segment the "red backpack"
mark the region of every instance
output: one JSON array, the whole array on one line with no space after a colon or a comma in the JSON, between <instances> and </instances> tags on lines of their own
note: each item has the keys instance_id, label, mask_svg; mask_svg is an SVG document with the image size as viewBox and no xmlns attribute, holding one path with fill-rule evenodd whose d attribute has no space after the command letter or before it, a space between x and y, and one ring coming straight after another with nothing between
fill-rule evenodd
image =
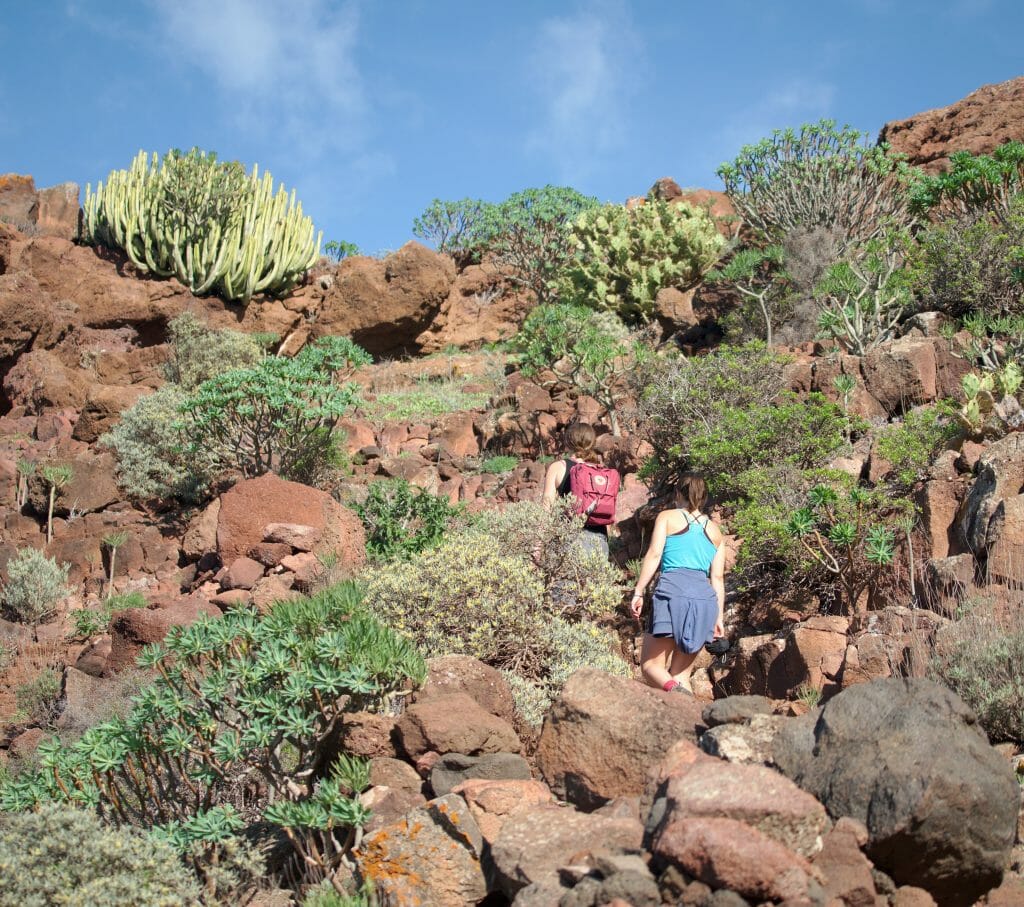
<instances>
[{"instance_id":1,"label":"red backpack","mask_svg":"<svg viewBox=\"0 0 1024 907\"><path fill-rule=\"evenodd\" d=\"M620 485L620 476L616 470L585 463L573 463L569 468L569 488L576 501L576 513L587 515L586 526L607 526L615 521L616 499Z\"/></svg>"}]
</instances>

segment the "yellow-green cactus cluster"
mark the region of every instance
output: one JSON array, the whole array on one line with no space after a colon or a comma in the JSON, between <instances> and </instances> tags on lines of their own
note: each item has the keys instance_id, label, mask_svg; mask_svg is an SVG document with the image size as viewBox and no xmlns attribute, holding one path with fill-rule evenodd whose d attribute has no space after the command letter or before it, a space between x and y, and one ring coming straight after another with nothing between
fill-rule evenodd
<instances>
[{"instance_id":1,"label":"yellow-green cactus cluster","mask_svg":"<svg viewBox=\"0 0 1024 907\"><path fill-rule=\"evenodd\" d=\"M1010 431L1024 429L1024 413L1018 395L1024 382L1024 374L1016 361L1009 361L998 370L979 373L969 373L963 377L962 384L966 400L958 415L958 421L970 436L977 438L999 438Z\"/></svg>"},{"instance_id":2,"label":"yellow-green cactus cluster","mask_svg":"<svg viewBox=\"0 0 1024 907\"><path fill-rule=\"evenodd\" d=\"M573 227L575 254L558 283L558 292L563 300L577 302L599 310L613 311L628 321L649 321L654 314L658 291L670 287L684 289L694 285L718 260L726 243L706 208L679 202L669 202L651 196L642 205L629 209L619 205L608 205L587 211L580 215Z\"/></svg>"},{"instance_id":3,"label":"yellow-green cactus cluster","mask_svg":"<svg viewBox=\"0 0 1024 907\"><path fill-rule=\"evenodd\" d=\"M93 190L87 185L82 236L89 242L121 248L141 271L164 277L175 276L197 295L216 293L226 299L247 302L255 293L280 294L289 291L318 258L322 234L316 234L311 219L303 215L301 203L281 185L275 193L271 173L260 175L256 164L248 176L239 164L217 162L215 156L195 150L185 154L173 150L162 158L141 151L127 170L115 170Z\"/></svg>"}]
</instances>

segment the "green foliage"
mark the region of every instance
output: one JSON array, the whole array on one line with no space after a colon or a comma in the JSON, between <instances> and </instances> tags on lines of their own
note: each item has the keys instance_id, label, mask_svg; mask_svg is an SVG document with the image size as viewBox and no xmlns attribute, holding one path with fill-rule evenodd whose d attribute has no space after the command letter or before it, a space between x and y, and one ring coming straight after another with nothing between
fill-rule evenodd
<instances>
[{"instance_id":1,"label":"green foliage","mask_svg":"<svg viewBox=\"0 0 1024 907\"><path fill-rule=\"evenodd\" d=\"M997 370L966 374L962 380L966 402L956 415L959 426L975 439L997 439L1012 431L1024 428L1024 413L1018 396L1024 381L1024 375L1016 360L1011 360Z\"/></svg>"},{"instance_id":2,"label":"green foliage","mask_svg":"<svg viewBox=\"0 0 1024 907\"><path fill-rule=\"evenodd\" d=\"M2 597L6 612L13 620L28 624L34 628L54 616L61 601L71 594L71 590L67 585L68 565L58 566L57 562L33 547L20 550L7 564L8 583L2 585Z\"/></svg>"},{"instance_id":3,"label":"green foliage","mask_svg":"<svg viewBox=\"0 0 1024 907\"><path fill-rule=\"evenodd\" d=\"M800 543L807 557L834 577L840 589L842 605L848 613L855 613L861 606L863 594L871 595L877 586L882 570L893 563L896 551L894 507L902 503L879 491L867 491L856 487L843 489L820 484L812 489L804 506L791 513L786 523L786 532ZM900 515L905 516L910 505L906 505Z\"/></svg>"},{"instance_id":4,"label":"green foliage","mask_svg":"<svg viewBox=\"0 0 1024 907\"><path fill-rule=\"evenodd\" d=\"M559 299L614 313L629 322L648 322L656 315L656 297L660 289L672 287L681 289L694 285L718 259L725 244L711 216L704 208L662 200L651 195L643 205L628 209L624 206L611 204L585 211L575 221L572 228L573 256L561 271L556 288Z\"/></svg>"},{"instance_id":5,"label":"green foliage","mask_svg":"<svg viewBox=\"0 0 1024 907\"><path fill-rule=\"evenodd\" d=\"M997 220L983 213L950 217L919 233L911 264L915 289L929 309L941 311L955 318L960 318L975 312L996 318L1008 315L1024 315L1024 193L1011 200L1003 217Z\"/></svg>"},{"instance_id":6,"label":"green foliage","mask_svg":"<svg viewBox=\"0 0 1024 907\"><path fill-rule=\"evenodd\" d=\"M871 240L848 259L836 263L828 269L824 278L815 288L815 295L820 309L819 326L824 336L835 339L849 352L859 356L893 338L900 323L914 308L911 273L903 267L906 251L910 243L909 235L890 232L880 238Z\"/></svg>"},{"instance_id":7,"label":"green foliage","mask_svg":"<svg viewBox=\"0 0 1024 907\"><path fill-rule=\"evenodd\" d=\"M997 148L989 155L974 155L966 151L950 154L948 170L934 176L919 174L913 186L911 200L914 210L921 214L937 213L954 216L985 214L994 216L996 220L1005 222L1017 198L1024 190L1024 143L1012 140Z\"/></svg>"},{"instance_id":8,"label":"green foliage","mask_svg":"<svg viewBox=\"0 0 1024 907\"><path fill-rule=\"evenodd\" d=\"M313 222L302 214L302 206L280 186L275 194L269 172L260 179L256 165L248 177L239 162L217 162L216 155L194 148L186 153L173 149L162 158L141 151L127 170L112 171L94 192L87 186L82 233L88 242L121 248L141 271L164 277L175 276L198 296L216 292L226 299L246 302L256 293L285 294L317 260L321 237L314 234Z\"/></svg>"},{"instance_id":9,"label":"green foliage","mask_svg":"<svg viewBox=\"0 0 1024 907\"><path fill-rule=\"evenodd\" d=\"M337 462L338 453L333 432L338 420L359 398L355 384L338 385L335 380L337 372L350 372L371 360L366 352L345 337L325 337L306 347L295 358L267 357L251 368L235 369L204 382L182 405L190 455L210 455L220 466L238 470L248 478L273 470L288 479L312 481L322 469Z\"/></svg>"},{"instance_id":10,"label":"green foliage","mask_svg":"<svg viewBox=\"0 0 1024 907\"><path fill-rule=\"evenodd\" d=\"M347 258L353 257L361 254L360 250L357 244L343 240L331 240L324 244L324 253L335 261L339 262Z\"/></svg>"},{"instance_id":11,"label":"green foliage","mask_svg":"<svg viewBox=\"0 0 1024 907\"><path fill-rule=\"evenodd\" d=\"M880 236L886 226L906 226L912 221L907 202L906 183L910 170L885 147L868 144L865 135L847 126L838 129L833 120L822 120L816 124L805 124L798 129L777 130L758 143L744 146L734 162L724 164L716 171L725 184L725 190L742 219L768 244L781 242L791 233L824 228L837 238L837 253L842 256L850 248Z\"/></svg>"},{"instance_id":12,"label":"green foliage","mask_svg":"<svg viewBox=\"0 0 1024 907\"><path fill-rule=\"evenodd\" d=\"M574 621L595 617L614 608L622 599L616 571L602 555L584 550L578 539L583 519L573 517L570 504L562 504L549 512L537 504L521 502L489 514L477 524L449 533L441 544L404 562L384 566L370 572L366 595L367 604L384 622L410 637L428 656L465 653L533 680L546 676L549 645L546 629L555 616Z\"/></svg>"},{"instance_id":13,"label":"green foliage","mask_svg":"<svg viewBox=\"0 0 1024 907\"><path fill-rule=\"evenodd\" d=\"M558 382L580 393L594 397L605 409L614 434L619 435L617 406L627 395L626 381L646 355L646 349L625 327L617 317L609 313L596 313L584 306L564 304L549 304L535 307L512 342L521 370L527 377L541 377L549 370Z\"/></svg>"},{"instance_id":14,"label":"green foliage","mask_svg":"<svg viewBox=\"0 0 1024 907\"><path fill-rule=\"evenodd\" d=\"M531 727L539 728L548 709L558 696L565 683L575 672L583 668L594 668L617 676L633 677L633 669L616 651L617 641L612 634L588 620L570 622L556 616L544 626L543 635L547 650L544 656L546 666L543 679L538 680L525 678L512 672L505 671L520 717Z\"/></svg>"},{"instance_id":15,"label":"green foliage","mask_svg":"<svg viewBox=\"0 0 1024 907\"><path fill-rule=\"evenodd\" d=\"M168 322L168 340L173 354L165 369L166 378L185 391L192 391L204 382L232 369L256 366L266 356L262 341L267 339L265 335L251 334L225 329L212 329L189 312L185 312Z\"/></svg>"},{"instance_id":16,"label":"green foliage","mask_svg":"<svg viewBox=\"0 0 1024 907\"><path fill-rule=\"evenodd\" d=\"M244 824L236 809L238 791L247 791L245 809L283 827L303 858L325 875L337 866L366 816L353 784L365 775L352 760L341 760L327 776L323 775L339 723L346 711L378 709L426 676L424 660L405 640L376 621L361 607L358 587L346 582L309 598L278 603L266 617L241 608L216 619L203 618L189 627L173 627L162 645L148 647L140 658L140 666L155 669L159 677L139 695L130 714L91 728L71 745L48 741L39 747L40 769L9 782L0 792L0 809L18 811L49 801L69 801L96 808L102 816L123 823L162 827L164 835L183 853L195 844L216 845L236 835Z\"/></svg>"},{"instance_id":17,"label":"green foliage","mask_svg":"<svg viewBox=\"0 0 1024 907\"><path fill-rule=\"evenodd\" d=\"M87 607L71 612L70 616L74 626L68 638L74 641L83 641L104 634L108 631L113 613L130 608L145 608L147 603L142 593L135 591L115 595L111 595L94 607Z\"/></svg>"},{"instance_id":18,"label":"green foliage","mask_svg":"<svg viewBox=\"0 0 1024 907\"><path fill-rule=\"evenodd\" d=\"M970 338L966 357L977 363L982 369L994 372L1009 364L1024 360L1024 313L1019 315L995 317L981 313L975 313L964 319L963 328Z\"/></svg>"},{"instance_id":19,"label":"green foliage","mask_svg":"<svg viewBox=\"0 0 1024 907\"><path fill-rule=\"evenodd\" d=\"M890 474L892 484L897 488L904 491L912 489L916 484L927 477L928 469L941 451L961 434L954 418L954 407L946 401L930 406L925 406L907 412L900 424L890 426L884 429L877 439L877 453L892 466Z\"/></svg>"},{"instance_id":20,"label":"green foliage","mask_svg":"<svg viewBox=\"0 0 1024 907\"><path fill-rule=\"evenodd\" d=\"M722 267L709 271L705 279L711 283L731 284L740 294L745 303L738 316L746 321L753 320L752 312L756 311L764 326L764 338L767 345L772 346L775 326L785 317L790 306L790 297L787 291L789 279L784 267L784 252L781 245L771 245L763 248L747 247L737 250Z\"/></svg>"},{"instance_id":21,"label":"green foliage","mask_svg":"<svg viewBox=\"0 0 1024 907\"><path fill-rule=\"evenodd\" d=\"M983 601L974 604L963 619L942 629L937 636L935 650L929 665L929 674L952 689L970 706L993 743L1006 742L1021 744L1024 740L1024 627L1019 614L996 603Z\"/></svg>"},{"instance_id":22,"label":"green foliage","mask_svg":"<svg viewBox=\"0 0 1024 907\"><path fill-rule=\"evenodd\" d=\"M366 501L353 506L365 526L367 552L376 560L406 559L438 544L443 538L445 533L462 512L461 508L452 506L446 497L432 494L424 489L413 486L406 480L398 478L373 482L369 485Z\"/></svg>"},{"instance_id":23,"label":"green foliage","mask_svg":"<svg viewBox=\"0 0 1024 907\"><path fill-rule=\"evenodd\" d=\"M25 907L139 907L197 907L200 903L197 883L170 847L137 830L105 826L93 813L63 805L47 804L34 812L0 815L0 903Z\"/></svg>"},{"instance_id":24,"label":"green foliage","mask_svg":"<svg viewBox=\"0 0 1024 907\"><path fill-rule=\"evenodd\" d=\"M438 252L458 254L474 251L480 243L479 233L485 209L491 206L479 200L467 198L456 201L445 201L435 198L427 208L413 223L413 234L433 246Z\"/></svg>"},{"instance_id":25,"label":"green foliage","mask_svg":"<svg viewBox=\"0 0 1024 907\"><path fill-rule=\"evenodd\" d=\"M519 460L517 457L508 455L496 455L484 459L480 465L480 471L484 473L495 474L499 475L508 473L514 470L519 464Z\"/></svg>"},{"instance_id":26,"label":"green foliage","mask_svg":"<svg viewBox=\"0 0 1024 907\"><path fill-rule=\"evenodd\" d=\"M510 281L533 291L539 303L545 303L550 295L550 285L561 273L573 254L574 242L571 236L571 226L583 212L598 205L597 199L582 195L573 188L548 186L538 189L529 189L513 194L497 205L484 205L478 230L479 241L503 276Z\"/></svg>"},{"instance_id":27,"label":"green foliage","mask_svg":"<svg viewBox=\"0 0 1024 907\"><path fill-rule=\"evenodd\" d=\"M333 885L327 882L323 882L309 891L302 902L302 907L377 907L377 901L372 892L372 888L368 885L362 890L353 894L340 894Z\"/></svg>"},{"instance_id":28,"label":"green foliage","mask_svg":"<svg viewBox=\"0 0 1024 907\"><path fill-rule=\"evenodd\" d=\"M188 396L175 384L170 382L151 394L142 397L121 415L121 419L98 442L115 452L118 463L118 483L130 498L142 501L173 498L192 503L198 502L217 465L211 450L187 451L187 438L182 434L180 411Z\"/></svg>"},{"instance_id":29,"label":"green foliage","mask_svg":"<svg viewBox=\"0 0 1024 907\"><path fill-rule=\"evenodd\" d=\"M404 421L456 412L478 410L486 407L491 397L490 392L479 389L478 380L456 377L448 380L438 381L421 378L414 388L378 393L375 399L361 404L360 408L369 419L376 421Z\"/></svg>"},{"instance_id":30,"label":"green foliage","mask_svg":"<svg viewBox=\"0 0 1024 907\"><path fill-rule=\"evenodd\" d=\"M61 691L61 675L54 667L48 667L31 680L14 688L18 721L47 727L57 716L58 710L57 706Z\"/></svg>"}]
</instances>

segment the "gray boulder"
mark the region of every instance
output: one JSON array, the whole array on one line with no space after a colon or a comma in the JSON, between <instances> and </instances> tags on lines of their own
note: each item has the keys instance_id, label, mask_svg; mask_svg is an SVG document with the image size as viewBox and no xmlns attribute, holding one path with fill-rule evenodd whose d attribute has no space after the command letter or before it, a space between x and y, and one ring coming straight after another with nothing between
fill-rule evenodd
<instances>
[{"instance_id":1,"label":"gray boulder","mask_svg":"<svg viewBox=\"0 0 1024 907\"><path fill-rule=\"evenodd\" d=\"M478 757L455 753L449 753L440 757L431 769L430 784L435 796L444 796L464 781L471 779L494 780L530 780L532 776L528 762L521 756L511 753L500 753L486 754Z\"/></svg>"},{"instance_id":2,"label":"gray boulder","mask_svg":"<svg viewBox=\"0 0 1024 907\"><path fill-rule=\"evenodd\" d=\"M913 885L929 891L941 907L969 905L1000 882L1015 836L1020 793L1009 764L992 748L968 706L947 688L927 680L888 678L848 688L825 704L812 730L800 726L775 738L774 750L775 765L800 786L820 800L833 819L849 815L868 827L867 856L901 885Z\"/></svg>"}]
</instances>

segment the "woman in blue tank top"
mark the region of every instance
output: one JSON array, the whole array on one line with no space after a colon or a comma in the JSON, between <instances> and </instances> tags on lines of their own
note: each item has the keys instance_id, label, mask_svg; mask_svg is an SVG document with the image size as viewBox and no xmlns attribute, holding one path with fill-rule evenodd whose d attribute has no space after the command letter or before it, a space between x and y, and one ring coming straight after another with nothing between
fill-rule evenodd
<instances>
[{"instance_id":1,"label":"woman in blue tank top","mask_svg":"<svg viewBox=\"0 0 1024 907\"><path fill-rule=\"evenodd\" d=\"M661 575L654 592L651 624L644 638L641 659L643 677L649 685L692 695L690 673L697 654L706 643L724 634L724 575L725 547L721 530L702 512L707 500L707 489L703 477L687 473L676 489L676 507L660 513L656 520L650 545L644 559L631 604L631 611L638 620L642 609L644 590L660 567Z\"/></svg>"}]
</instances>

